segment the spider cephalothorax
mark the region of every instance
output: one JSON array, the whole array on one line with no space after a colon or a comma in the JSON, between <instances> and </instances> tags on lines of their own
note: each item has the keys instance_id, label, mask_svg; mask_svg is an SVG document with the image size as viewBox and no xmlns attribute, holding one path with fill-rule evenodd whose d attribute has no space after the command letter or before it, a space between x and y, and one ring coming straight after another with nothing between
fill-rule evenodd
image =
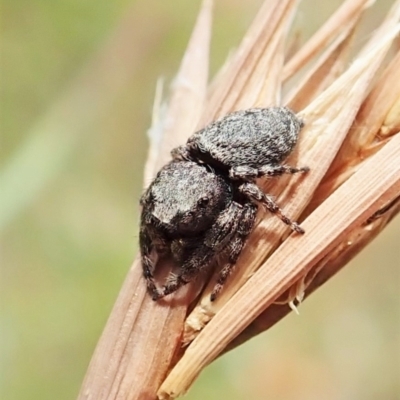
<instances>
[{"instance_id":1,"label":"spider cephalothorax","mask_svg":"<svg viewBox=\"0 0 400 400\"><path fill-rule=\"evenodd\" d=\"M255 183L256 178L264 176L277 176L285 173L308 172L308 167L296 168L281 164L294 148L303 122L291 111L283 107L252 109L235 112L193 134L184 145L172 150L173 160L161 169L141 199L142 210L140 234L140 245L143 269L149 292L155 300L176 291L179 287L191 281L202 271L219 260L223 262L216 285L210 298L214 300L230 273L253 227L258 204L262 205L271 212L276 214L297 233L304 233L301 227L284 215L271 196L263 193ZM178 273L170 276L163 288L157 288L153 275L158 258L164 255L172 256L178 267Z\"/></svg>"}]
</instances>

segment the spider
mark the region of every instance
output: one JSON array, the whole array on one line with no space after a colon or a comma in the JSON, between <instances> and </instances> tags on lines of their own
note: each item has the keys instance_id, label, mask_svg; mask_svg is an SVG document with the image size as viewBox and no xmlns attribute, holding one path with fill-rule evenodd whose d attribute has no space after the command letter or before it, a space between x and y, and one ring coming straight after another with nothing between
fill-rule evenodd
<instances>
[{"instance_id":1,"label":"spider","mask_svg":"<svg viewBox=\"0 0 400 400\"><path fill-rule=\"evenodd\" d=\"M172 150L172 161L162 168L141 199L142 210L140 232L140 246L143 271L149 293L155 301L173 292L192 281L204 270L214 264L222 264L217 281L211 295L211 302L216 299L235 264L255 223L256 214L259 204L276 215L296 233L305 233L302 228L284 214L271 196L263 192L256 184L256 179L260 177L309 172L309 167L296 168L281 163L293 150L303 123L292 111L284 107L250 109L231 113L220 120L213 122L190 137L186 144ZM159 258L170 255L178 267L178 273L169 275L165 286L157 287L153 274Z\"/></svg>"}]
</instances>

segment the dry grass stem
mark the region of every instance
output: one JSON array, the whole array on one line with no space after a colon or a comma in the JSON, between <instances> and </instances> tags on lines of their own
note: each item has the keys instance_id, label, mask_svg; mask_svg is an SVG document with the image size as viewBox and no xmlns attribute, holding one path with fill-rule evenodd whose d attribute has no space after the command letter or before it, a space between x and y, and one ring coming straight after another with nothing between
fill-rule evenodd
<instances>
[{"instance_id":1,"label":"dry grass stem","mask_svg":"<svg viewBox=\"0 0 400 400\"><path fill-rule=\"evenodd\" d=\"M280 80L277 70L281 62L281 54L273 52L278 46L287 25L290 21L298 1L288 0L281 1L277 0L265 1L259 12L234 55L224 74L219 78L217 87L213 89L213 94L208 103L202 121L202 126L240 107L249 107L263 92L265 97L275 99L279 94L273 89L267 94L264 87L264 79L268 79L275 87ZM256 82L253 77L257 75L262 79L263 85ZM268 73L273 73L275 79L266 78ZM270 58L279 57L278 62ZM269 72L267 65L273 69ZM249 80L251 86L248 88ZM248 100L243 99L245 95Z\"/></svg>"},{"instance_id":2,"label":"dry grass stem","mask_svg":"<svg viewBox=\"0 0 400 400\"><path fill-rule=\"evenodd\" d=\"M396 198L395 200L389 203L390 207L386 211L383 207L382 212L378 212L379 217L368 223L356 227L344 238L342 242L318 262L305 277L304 285L305 289L302 301L306 298L333 276L341 269L370 242L375 238L400 210L400 199ZM264 311L242 332L225 348L224 352L228 351L242 344L251 338L268 329L292 311L292 308L288 306L288 300L299 294L293 293L291 288L297 288L297 285L293 285L281 298L287 299L279 304L276 302L270 306Z\"/></svg>"},{"instance_id":3,"label":"dry grass stem","mask_svg":"<svg viewBox=\"0 0 400 400\"><path fill-rule=\"evenodd\" d=\"M272 185L267 182L261 185L264 190L277 196L280 203L285 204L285 212L297 219L311 199L312 195L317 188L337 153L348 131L378 69L390 46L391 41L397 32L397 28L391 27L392 32L386 32L387 38L378 47L372 48L368 54L359 59L338 79L299 114L307 123L302 132L302 136L295 155L289 159L289 163L296 165L294 158L302 160L302 164L307 165L312 169L305 180L300 176L294 176L289 179L281 179ZM210 303L210 296L216 277L210 283L204 291L198 306L192 312L185 323L184 343L190 342L208 321L213 317L271 253L280 245L282 236L289 230L276 218L262 219L252 234L238 261L236 270L225 286L224 290L216 301ZM348 87L353 87L350 93Z\"/></svg>"},{"instance_id":4,"label":"dry grass stem","mask_svg":"<svg viewBox=\"0 0 400 400\"><path fill-rule=\"evenodd\" d=\"M208 56L211 27L211 0L205 0L172 90L168 108L161 104L161 83L157 87L149 156L145 171L145 185L150 181L158 169L168 161L171 148L183 143L196 129L234 110L281 104L283 85L296 74L297 84L283 97L305 122L297 148L288 161L289 165L309 166L311 170L306 176L285 176L276 180L260 180L259 187L275 196L288 216L301 221L306 233L302 236L294 234L277 218L267 218L260 210L255 228L249 238L233 273L217 300L210 303L210 294L216 279L215 274L202 289L200 281L186 286L162 301L155 302L147 295L139 257L133 264L95 351L78 399L156 399L171 399L185 393L202 369L221 354L271 326L290 312L289 303L293 306L322 285L379 233L400 209L400 51L391 56L390 49L399 31L400 0L396 1L384 21L348 67L347 59L352 39L364 10L374 3L369 0L347 0L317 32L285 63L285 51L288 35L299 0L266 0L237 50L229 58L207 90ZM157 271L165 276L173 267L164 263ZM304 67L309 69L299 78ZM198 304L191 304L195 297Z\"/></svg>"},{"instance_id":5,"label":"dry grass stem","mask_svg":"<svg viewBox=\"0 0 400 400\"><path fill-rule=\"evenodd\" d=\"M345 183L302 223L308 235L300 237L292 234L267 261L245 284L201 332L188 348L159 390L159 399L174 398L185 393L192 382L204 367L217 357L232 340L241 332L267 307L333 249L340 244L351 230L361 225L391 199L400 193L400 168L398 164L398 154L400 154L400 135L397 135L376 154L354 175Z\"/></svg>"},{"instance_id":6,"label":"dry grass stem","mask_svg":"<svg viewBox=\"0 0 400 400\"><path fill-rule=\"evenodd\" d=\"M300 215L311 199L311 195L316 190L346 138L358 112L363 104L379 69L399 28L396 24L399 18L396 4L386 21L360 53L356 60L346 72L308 105L300 114L308 122L302 134L297 156L305 164L311 167L312 173L303 181L299 178L292 179L289 184L280 182L274 185L280 193L279 200L283 199L291 215ZM237 271L227 284L221 296L213 304L208 300L213 284L213 280L204 291L200 303L186 320L184 339L184 343L189 343L211 318L217 313L224 319L229 309L233 311L238 304L229 298L240 289L252 275L262 261L279 245L285 229L277 220L269 219L260 222L251 237L238 263ZM230 342L248 323L239 324L219 319L211 325L214 329L207 328L207 336L203 337L204 332L200 332L201 342L195 340L160 389L160 398L174 397L184 392L203 367L220 353ZM341 227L331 238L337 240L336 247L329 241L318 243L320 249L327 252L319 261L305 268L300 279L302 292L312 282L317 273L332 260L339 259L343 262L349 259L362 247L359 243L367 243L379 230L368 227L362 235L359 221L346 230ZM248 308L233 312L236 319L241 319L243 315L256 308L260 301L259 296L246 304ZM288 289L288 301L302 296L297 285L292 285L292 290L278 286L273 288L282 294ZM378 199L382 202L391 201L399 189L397 180L396 186ZM268 293L271 288L271 280L258 277L259 282L264 282L259 290ZM394 152L388 169L396 170L394 176L399 179L399 170L395 163ZM267 261L268 265L279 265L275 258L275 254L279 254L282 246L271 257L273 261ZM304 95L314 96L322 90L323 83L319 89L310 95L305 89ZM349 28L346 36L339 39L347 42L352 32ZM327 279L330 275L319 274L319 283ZM269 321L277 320L280 315L270 313ZM241 299L250 295L251 288L245 284L247 290ZM219 343L218 349L210 348L210 343ZM331 74L338 64L331 62ZM333 274L335 270L331 261L329 272ZM264 303L257 312L271 304ZM246 337L259 332L253 329ZM279 307L285 310L281 317L287 313L288 307ZM323 61L314 71L324 67ZM307 77L315 79L315 74L310 73ZM373 206L379 208L377 198ZM276 299L278 295L276 291L271 298ZM266 228L269 232L267 241L265 235ZM383 120L386 114L378 113ZM370 208L367 212L371 215L374 211ZM318 286L310 286L310 292ZM368 104L371 94L363 105ZM310 85L308 90L313 90L314 86ZM340 264L335 263L336 271ZM296 202L290 201L296 196ZM196 356L198 364L194 366ZM325 75L320 74L321 81ZM394 105L387 100L386 104ZM296 268L293 257L293 268ZM329 59L328 51L325 59ZM305 274L312 269L311 274ZM247 282L254 281L254 277Z\"/></svg>"},{"instance_id":7,"label":"dry grass stem","mask_svg":"<svg viewBox=\"0 0 400 400\"><path fill-rule=\"evenodd\" d=\"M400 81L399 77L400 69L400 53L398 52L376 83L363 103L341 148L324 179L318 187L306 209L302 214L301 220L309 215L314 209L326 199L345 181L358 170L369 157L377 152L392 136L400 131L400 110L396 108L400 100ZM397 197L388 202L389 207L383 207L378 218L372 220L368 223L354 228L343 240L340 244L312 268L311 272L281 297L281 301L284 305L275 304L269 307L232 342L228 346L226 350L232 349L250 338L269 328L291 311L287 304L290 300L301 300L302 296L306 297L313 292L343 267L371 241L376 237L398 212L400 207ZM393 26L400 17L399 10L399 1L388 14L389 26ZM375 35L386 34L382 30ZM304 293L298 292L305 289ZM390 120L388 124L384 122Z\"/></svg>"},{"instance_id":8,"label":"dry grass stem","mask_svg":"<svg viewBox=\"0 0 400 400\"><path fill-rule=\"evenodd\" d=\"M394 129L387 129L384 123L387 118L393 118L391 124L396 124L396 118L398 123L400 113L398 112L396 116L391 117L390 113L396 103L400 98L400 52L391 62L366 99L357 115L350 131L322 183L317 189L305 213L307 215L313 210L333 192L336 188L353 174L359 167L362 162L381 148L388 138L396 132ZM382 130L387 133L382 135Z\"/></svg>"},{"instance_id":9,"label":"dry grass stem","mask_svg":"<svg viewBox=\"0 0 400 400\"><path fill-rule=\"evenodd\" d=\"M295 111L302 110L314 98L333 82L344 70L346 63L347 54L349 50L354 31L354 26L353 29L348 31L331 44L318 61L303 78L300 83L296 85L286 97L284 102L287 106Z\"/></svg>"},{"instance_id":10,"label":"dry grass stem","mask_svg":"<svg viewBox=\"0 0 400 400\"><path fill-rule=\"evenodd\" d=\"M168 369L174 354L179 345L182 326L186 314L187 302L177 297L168 306L151 300L146 291L146 285L142 276L140 261L137 257L131 268L94 353L78 398L83 399L155 399L157 390ZM180 144L189 133L194 130L201 113L201 108L205 98L207 81L209 43L211 27L211 1L205 0L183 62L173 89L172 98L163 127L163 146L158 154L157 165L146 172L148 176L154 173L159 165L163 163L176 139ZM183 296L191 288L187 287L178 296Z\"/></svg>"},{"instance_id":11,"label":"dry grass stem","mask_svg":"<svg viewBox=\"0 0 400 400\"><path fill-rule=\"evenodd\" d=\"M317 54L331 42L332 38L337 38L342 34L347 37L348 32L357 21L364 10L374 4L375 0L347 0L342 5L323 25L309 40L286 64L283 71L283 80L285 81L289 79L302 68Z\"/></svg>"}]
</instances>

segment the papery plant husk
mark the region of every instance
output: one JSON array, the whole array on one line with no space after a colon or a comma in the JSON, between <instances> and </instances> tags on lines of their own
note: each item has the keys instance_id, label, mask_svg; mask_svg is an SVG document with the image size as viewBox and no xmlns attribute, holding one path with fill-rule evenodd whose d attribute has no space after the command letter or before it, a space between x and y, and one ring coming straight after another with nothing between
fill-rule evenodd
<instances>
[{"instance_id":1,"label":"papery plant husk","mask_svg":"<svg viewBox=\"0 0 400 400\"><path fill-rule=\"evenodd\" d=\"M287 161L289 165L309 166L311 171L305 176L290 176L257 182L263 190L274 195L291 218L300 220L306 235L294 235L278 218L269 218L260 210L255 228L249 238L233 273L215 302L210 302L210 293L215 281L214 275L205 283L201 279L160 301L154 303L147 294L139 259L134 262L97 346L78 399L170 399L184 394L203 368L224 352L272 326L343 267L383 229L399 210L400 186L400 57L398 47L392 45L399 31L400 1L396 1L385 19L362 48L351 55L351 44L361 17L372 1L347 0L311 38L290 57L285 54L291 25L298 7L298 0L265 1L241 43L208 88L207 78L212 6L211 0L205 0L175 82L165 114L162 107L155 107L149 156L145 172L145 185L168 159L171 148L184 142L194 131L234 110L275 105L289 105L305 122L297 148ZM164 264L160 273L165 276L172 266ZM295 75L300 75L296 84L289 84Z\"/></svg>"}]
</instances>

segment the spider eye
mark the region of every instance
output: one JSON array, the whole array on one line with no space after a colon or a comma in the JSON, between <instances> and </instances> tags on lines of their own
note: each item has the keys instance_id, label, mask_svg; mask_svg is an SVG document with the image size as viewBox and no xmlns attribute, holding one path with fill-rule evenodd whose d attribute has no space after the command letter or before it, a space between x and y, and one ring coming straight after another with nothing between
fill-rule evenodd
<instances>
[{"instance_id":1,"label":"spider eye","mask_svg":"<svg viewBox=\"0 0 400 400\"><path fill-rule=\"evenodd\" d=\"M208 197L204 197L202 198L198 201L198 205L201 207L205 207L209 202L209 198Z\"/></svg>"}]
</instances>

